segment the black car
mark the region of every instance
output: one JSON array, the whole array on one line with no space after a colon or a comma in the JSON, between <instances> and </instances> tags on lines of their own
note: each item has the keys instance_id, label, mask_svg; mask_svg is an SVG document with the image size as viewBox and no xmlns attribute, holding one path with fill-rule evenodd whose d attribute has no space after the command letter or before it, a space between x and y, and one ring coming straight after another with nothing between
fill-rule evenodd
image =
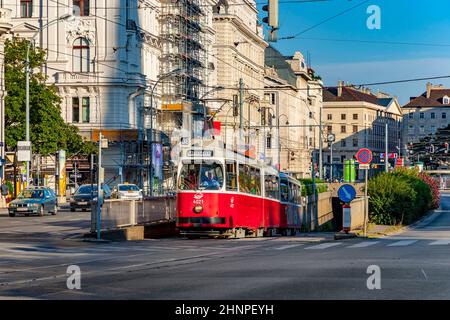
<instances>
[{"instance_id":1,"label":"black car","mask_svg":"<svg viewBox=\"0 0 450 320\"><path fill-rule=\"evenodd\" d=\"M97 200L98 192L96 183L93 185L89 184L81 185L76 191L73 196L73 198L70 202L70 211L73 212L77 209L81 209L82 211L86 211L91 209L91 204ZM103 184L102 187L104 199L111 199L111 189L105 184Z\"/></svg>"}]
</instances>

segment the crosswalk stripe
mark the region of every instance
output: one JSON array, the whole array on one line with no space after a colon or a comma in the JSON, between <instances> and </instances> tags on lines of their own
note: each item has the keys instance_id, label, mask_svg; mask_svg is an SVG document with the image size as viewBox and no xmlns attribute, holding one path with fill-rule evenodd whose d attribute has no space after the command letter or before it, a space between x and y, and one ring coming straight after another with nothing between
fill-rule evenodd
<instances>
[{"instance_id":1,"label":"crosswalk stripe","mask_svg":"<svg viewBox=\"0 0 450 320\"><path fill-rule=\"evenodd\" d=\"M392 243L386 246L390 247L405 246L406 246L410 245L418 241L419 240L403 240L399 241Z\"/></svg>"},{"instance_id":2,"label":"crosswalk stripe","mask_svg":"<svg viewBox=\"0 0 450 320\"><path fill-rule=\"evenodd\" d=\"M278 247L275 247L274 250L283 250L292 248L300 246L302 244L292 244L290 245L286 245Z\"/></svg>"},{"instance_id":3,"label":"crosswalk stripe","mask_svg":"<svg viewBox=\"0 0 450 320\"><path fill-rule=\"evenodd\" d=\"M339 242L334 242L332 243L325 243L309 247L305 248L305 250L317 250L326 249L332 247L337 246L343 243Z\"/></svg>"},{"instance_id":4,"label":"crosswalk stripe","mask_svg":"<svg viewBox=\"0 0 450 320\"><path fill-rule=\"evenodd\" d=\"M361 242L347 247L348 248L362 248L367 247L380 243L380 241L363 241L365 242Z\"/></svg>"},{"instance_id":5,"label":"crosswalk stripe","mask_svg":"<svg viewBox=\"0 0 450 320\"><path fill-rule=\"evenodd\" d=\"M429 245L449 245L450 243L450 239L444 239L442 240L438 240L430 243Z\"/></svg>"}]
</instances>

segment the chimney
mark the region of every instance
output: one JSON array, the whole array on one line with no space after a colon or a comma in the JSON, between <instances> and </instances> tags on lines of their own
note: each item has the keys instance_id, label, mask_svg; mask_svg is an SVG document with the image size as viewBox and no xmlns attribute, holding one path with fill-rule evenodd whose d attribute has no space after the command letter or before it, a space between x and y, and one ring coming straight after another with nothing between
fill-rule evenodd
<instances>
[{"instance_id":1,"label":"chimney","mask_svg":"<svg viewBox=\"0 0 450 320\"><path fill-rule=\"evenodd\" d=\"M337 92L337 96L340 97L342 96L342 92L344 85L344 81L340 80L338 82Z\"/></svg>"},{"instance_id":2,"label":"chimney","mask_svg":"<svg viewBox=\"0 0 450 320\"><path fill-rule=\"evenodd\" d=\"M430 98L431 94L432 84L429 82L427 82L426 87L426 98Z\"/></svg>"}]
</instances>

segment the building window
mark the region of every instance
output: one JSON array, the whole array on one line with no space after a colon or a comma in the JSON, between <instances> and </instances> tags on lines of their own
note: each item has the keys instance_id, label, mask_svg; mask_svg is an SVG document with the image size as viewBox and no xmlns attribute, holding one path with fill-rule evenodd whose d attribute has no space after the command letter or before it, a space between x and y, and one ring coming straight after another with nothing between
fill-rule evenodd
<instances>
[{"instance_id":1,"label":"building window","mask_svg":"<svg viewBox=\"0 0 450 320\"><path fill-rule=\"evenodd\" d=\"M358 120L358 114L353 114L353 120Z\"/></svg>"},{"instance_id":2,"label":"building window","mask_svg":"<svg viewBox=\"0 0 450 320\"><path fill-rule=\"evenodd\" d=\"M311 126L309 126L309 131L312 132L313 131L313 127Z\"/></svg>"},{"instance_id":3,"label":"building window","mask_svg":"<svg viewBox=\"0 0 450 320\"><path fill-rule=\"evenodd\" d=\"M442 114L442 119L446 119L446 114L444 111Z\"/></svg>"},{"instance_id":4,"label":"building window","mask_svg":"<svg viewBox=\"0 0 450 320\"><path fill-rule=\"evenodd\" d=\"M420 126L419 129L419 133L421 134L425 133L425 127L424 126Z\"/></svg>"},{"instance_id":5,"label":"building window","mask_svg":"<svg viewBox=\"0 0 450 320\"><path fill-rule=\"evenodd\" d=\"M414 113L412 112L409 113L409 118L412 119L414 118Z\"/></svg>"},{"instance_id":6,"label":"building window","mask_svg":"<svg viewBox=\"0 0 450 320\"><path fill-rule=\"evenodd\" d=\"M32 17L32 14L33 4L32 0L22 0L20 1L21 9L21 17L24 18L28 18Z\"/></svg>"},{"instance_id":7,"label":"building window","mask_svg":"<svg viewBox=\"0 0 450 320\"><path fill-rule=\"evenodd\" d=\"M309 118L312 119L313 117L313 112L310 111L309 114Z\"/></svg>"},{"instance_id":8,"label":"building window","mask_svg":"<svg viewBox=\"0 0 450 320\"><path fill-rule=\"evenodd\" d=\"M310 147L313 146L313 141L312 137L309 137L309 145Z\"/></svg>"},{"instance_id":9,"label":"building window","mask_svg":"<svg viewBox=\"0 0 450 320\"><path fill-rule=\"evenodd\" d=\"M447 105L450 104L450 98L446 96L443 98L443 104Z\"/></svg>"},{"instance_id":10,"label":"building window","mask_svg":"<svg viewBox=\"0 0 450 320\"><path fill-rule=\"evenodd\" d=\"M433 111L431 114L431 119L435 119L435 114Z\"/></svg>"},{"instance_id":11,"label":"building window","mask_svg":"<svg viewBox=\"0 0 450 320\"><path fill-rule=\"evenodd\" d=\"M409 135L413 135L414 133L414 126L410 125L408 128L408 133Z\"/></svg>"},{"instance_id":12,"label":"building window","mask_svg":"<svg viewBox=\"0 0 450 320\"><path fill-rule=\"evenodd\" d=\"M420 114L420 119L424 119L425 117L424 118L424 114L422 111Z\"/></svg>"},{"instance_id":13,"label":"building window","mask_svg":"<svg viewBox=\"0 0 450 320\"><path fill-rule=\"evenodd\" d=\"M271 149L272 143L271 144L272 140L271 134L268 134L267 138L266 139L266 147L267 149Z\"/></svg>"},{"instance_id":14,"label":"building window","mask_svg":"<svg viewBox=\"0 0 450 320\"><path fill-rule=\"evenodd\" d=\"M328 133L332 133L332 125L328 125L327 127L327 131Z\"/></svg>"},{"instance_id":15,"label":"building window","mask_svg":"<svg viewBox=\"0 0 450 320\"><path fill-rule=\"evenodd\" d=\"M79 99L78 97L74 97L73 99L72 97L72 122L75 123L79 123L80 118L79 103Z\"/></svg>"},{"instance_id":16,"label":"building window","mask_svg":"<svg viewBox=\"0 0 450 320\"><path fill-rule=\"evenodd\" d=\"M89 16L89 0L73 0L73 15L78 16Z\"/></svg>"},{"instance_id":17,"label":"building window","mask_svg":"<svg viewBox=\"0 0 450 320\"><path fill-rule=\"evenodd\" d=\"M327 114L327 120L332 120L332 114Z\"/></svg>"},{"instance_id":18,"label":"building window","mask_svg":"<svg viewBox=\"0 0 450 320\"><path fill-rule=\"evenodd\" d=\"M358 139L356 138L354 138L353 141L353 147L358 147L359 143Z\"/></svg>"},{"instance_id":19,"label":"building window","mask_svg":"<svg viewBox=\"0 0 450 320\"><path fill-rule=\"evenodd\" d=\"M76 72L89 72L90 70L90 53L89 42L84 38L78 38L74 41L73 48L73 71Z\"/></svg>"},{"instance_id":20,"label":"building window","mask_svg":"<svg viewBox=\"0 0 450 320\"><path fill-rule=\"evenodd\" d=\"M275 93L266 93L265 96L265 101L272 105L275 105L276 103L276 97Z\"/></svg>"},{"instance_id":21,"label":"building window","mask_svg":"<svg viewBox=\"0 0 450 320\"><path fill-rule=\"evenodd\" d=\"M341 114L341 120L346 120L346 114Z\"/></svg>"},{"instance_id":22,"label":"building window","mask_svg":"<svg viewBox=\"0 0 450 320\"><path fill-rule=\"evenodd\" d=\"M358 126L357 125L353 125L353 133L357 133L358 131Z\"/></svg>"},{"instance_id":23,"label":"building window","mask_svg":"<svg viewBox=\"0 0 450 320\"><path fill-rule=\"evenodd\" d=\"M344 125L345 126L341 126L341 133L346 133L346 126Z\"/></svg>"},{"instance_id":24,"label":"building window","mask_svg":"<svg viewBox=\"0 0 450 320\"><path fill-rule=\"evenodd\" d=\"M434 134L436 133L436 127L437 126L433 125L431 127L431 133Z\"/></svg>"},{"instance_id":25,"label":"building window","mask_svg":"<svg viewBox=\"0 0 450 320\"><path fill-rule=\"evenodd\" d=\"M341 141L341 147L346 147L346 141L347 140L343 139Z\"/></svg>"},{"instance_id":26,"label":"building window","mask_svg":"<svg viewBox=\"0 0 450 320\"><path fill-rule=\"evenodd\" d=\"M81 122L84 123L89 123L90 121L90 98L88 97L83 97L81 98L77 97L73 97L72 100L72 122L75 123L80 123L80 116L81 114ZM81 106L80 103L80 99L81 101ZM81 109L81 113L80 114L80 109Z\"/></svg>"}]
</instances>

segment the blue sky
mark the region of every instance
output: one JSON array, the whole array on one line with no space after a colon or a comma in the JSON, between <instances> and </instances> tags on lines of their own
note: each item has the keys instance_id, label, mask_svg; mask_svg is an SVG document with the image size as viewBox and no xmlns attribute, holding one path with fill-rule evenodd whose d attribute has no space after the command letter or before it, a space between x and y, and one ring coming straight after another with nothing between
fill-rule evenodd
<instances>
[{"instance_id":1,"label":"blue sky","mask_svg":"<svg viewBox=\"0 0 450 320\"><path fill-rule=\"evenodd\" d=\"M296 51L301 51L305 56L308 51L311 57L312 66L328 86L336 85L338 80L344 80L355 84L437 76L450 75L450 0L371 0L366 3L305 33L293 40L280 40L272 45L286 55L291 55ZM364 1L362 0L335 0L307 3L284 3L280 0L279 9L280 28L279 37L293 35ZM426 81L384 85L371 88L399 96L399 101L403 104L409 101L409 97L422 94L425 90ZM378 5L381 10L381 30L368 30L366 23L369 15L366 11L370 5ZM388 44L328 41L323 39L378 41L436 44L441 46ZM450 87L450 79L439 79L430 81L435 84L443 84Z\"/></svg>"}]
</instances>

